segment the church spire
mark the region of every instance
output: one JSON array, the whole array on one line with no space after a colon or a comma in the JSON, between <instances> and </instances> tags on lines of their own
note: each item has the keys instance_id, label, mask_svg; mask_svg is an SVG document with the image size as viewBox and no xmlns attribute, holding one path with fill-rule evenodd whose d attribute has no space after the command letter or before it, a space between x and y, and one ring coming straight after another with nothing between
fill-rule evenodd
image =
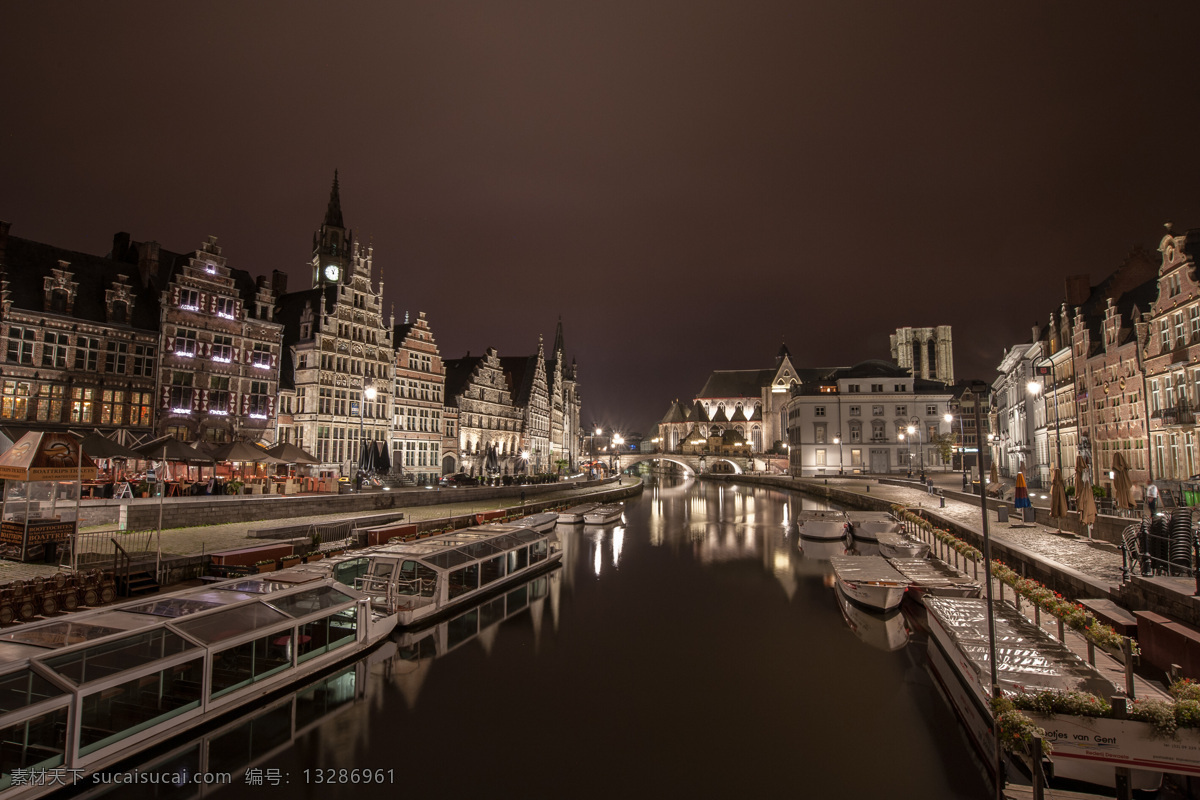
<instances>
[{"instance_id":1,"label":"church spire","mask_svg":"<svg viewBox=\"0 0 1200 800\"><path fill-rule=\"evenodd\" d=\"M340 205L340 200L338 176L338 172L335 168L335 173L331 191L330 198L324 222L325 226L344 228L342 212Z\"/></svg>"},{"instance_id":2,"label":"church spire","mask_svg":"<svg viewBox=\"0 0 1200 800\"><path fill-rule=\"evenodd\" d=\"M565 348L563 338L563 331L561 315L559 315L553 349L553 353L563 353L565 356Z\"/></svg>"}]
</instances>

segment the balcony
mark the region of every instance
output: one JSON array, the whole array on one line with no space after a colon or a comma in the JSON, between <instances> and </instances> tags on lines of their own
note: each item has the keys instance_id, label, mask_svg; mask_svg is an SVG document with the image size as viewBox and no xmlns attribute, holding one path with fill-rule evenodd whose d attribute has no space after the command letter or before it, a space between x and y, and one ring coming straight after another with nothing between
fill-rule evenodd
<instances>
[{"instance_id":1,"label":"balcony","mask_svg":"<svg viewBox=\"0 0 1200 800\"><path fill-rule=\"evenodd\" d=\"M1163 427L1194 427L1196 423L1196 415L1189 400L1183 397L1175 406L1153 411L1150 418L1160 420Z\"/></svg>"}]
</instances>

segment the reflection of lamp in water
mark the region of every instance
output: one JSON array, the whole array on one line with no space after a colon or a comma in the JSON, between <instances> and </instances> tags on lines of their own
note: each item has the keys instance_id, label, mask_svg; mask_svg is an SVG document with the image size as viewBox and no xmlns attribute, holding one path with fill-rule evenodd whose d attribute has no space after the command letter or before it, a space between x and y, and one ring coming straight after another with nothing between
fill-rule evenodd
<instances>
[{"instance_id":1,"label":"reflection of lamp in water","mask_svg":"<svg viewBox=\"0 0 1200 800\"><path fill-rule=\"evenodd\" d=\"M624 531L624 527L620 526L616 526L613 530L613 562L615 568L619 568L619 562L623 546Z\"/></svg>"}]
</instances>

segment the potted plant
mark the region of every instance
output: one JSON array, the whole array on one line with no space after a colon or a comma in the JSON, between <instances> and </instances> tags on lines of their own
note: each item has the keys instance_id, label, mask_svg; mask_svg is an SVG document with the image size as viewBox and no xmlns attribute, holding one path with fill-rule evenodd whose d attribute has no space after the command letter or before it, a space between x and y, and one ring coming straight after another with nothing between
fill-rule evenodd
<instances>
[{"instance_id":1,"label":"potted plant","mask_svg":"<svg viewBox=\"0 0 1200 800\"><path fill-rule=\"evenodd\" d=\"M302 557L298 555L289 556L283 557L279 560L281 570L282 569L286 569L297 565L302 562Z\"/></svg>"},{"instance_id":2,"label":"potted plant","mask_svg":"<svg viewBox=\"0 0 1200 800\"><path fill-rule=\"evenodd\" d=\"M259 574L276 570L276 561L273 559L264 559L255 563L254 566Z\"/></svg>"},{"instance_id":3,"label":"potted plant","mask_svg":"<svg viewBox=\"0 0 1200 800\"><path fill-rule=\"evenodd\" d=\"M230 481L225 484L225 493L228 495L234 495L241 494L243 483L239 481Z\"/></svg>"},{"instance_id":4,"label":"potted plant","mask_svg":"<svg viewBox=\"0 0 1200 800\"><path fill-rule=\"evenodd\" d=\"M320 551L315 550L305 554L304 559L305 563L311 563L322 560L325 554Z\"/></svg>"},{"instance_id":5,"label":"potted plant","mask_svg":"<svg viewBox=\"0 0 1200 800\"><path fill-rule=\"evenodd\" d=\"M137 484L136 489L136 496L141 497L147 497L149 490L149 485L147 481L142 481Z\"/></svg>"}]
</instances>

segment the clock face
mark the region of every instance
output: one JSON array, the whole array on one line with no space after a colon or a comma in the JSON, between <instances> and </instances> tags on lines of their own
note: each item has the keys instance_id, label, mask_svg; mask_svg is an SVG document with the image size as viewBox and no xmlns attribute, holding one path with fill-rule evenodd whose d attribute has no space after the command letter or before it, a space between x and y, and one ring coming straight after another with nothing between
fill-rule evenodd
<instances>
[{"instance_id":1,"label":"clock face","mask_svg":"<svg viewBox=\"0 0 1200 800\"><path fill-rule=\"evenodd\" d=\"M332 281L337 281L339 274L339 268L335 265L330 264L325 267L324 272L326 279Z\"/></svg>"}]
</instances>

